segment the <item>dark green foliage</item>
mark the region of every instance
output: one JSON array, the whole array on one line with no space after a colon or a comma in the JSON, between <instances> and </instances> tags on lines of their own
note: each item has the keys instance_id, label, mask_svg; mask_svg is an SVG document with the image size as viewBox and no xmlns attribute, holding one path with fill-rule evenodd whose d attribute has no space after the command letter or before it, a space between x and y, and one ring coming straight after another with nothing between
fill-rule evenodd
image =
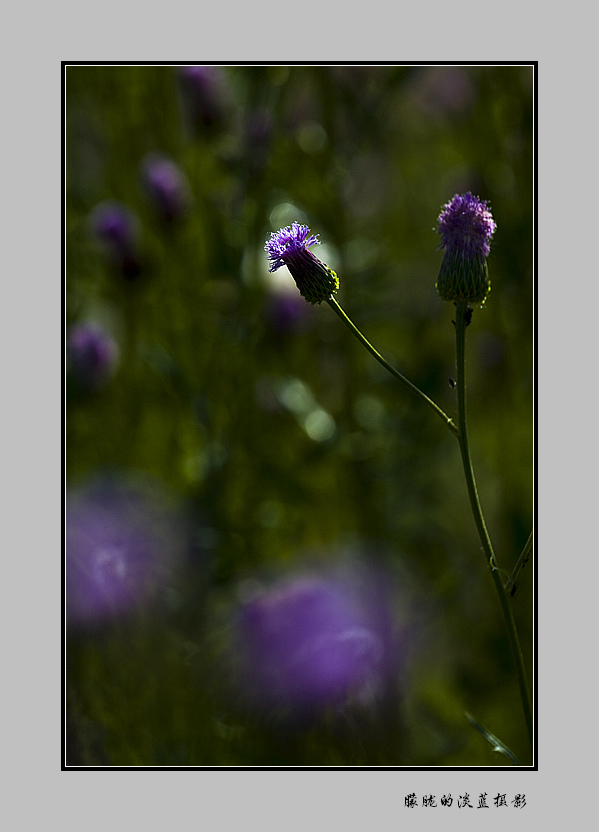
<instances>
[{"instance_id":1,"label":"dark green foliage","mask_svg":"<svg viewBox=\"0 0 599 832\"><path fill-rule=\"evenodd\" d=\"M154 477L181 498L193 531L186 562L155 608L90 633L67 632L68 760L72 765L325 766L509 766L467 723L463 712L472 712L526 764L530 763L518 692L498 605L472 520L456 441L437 419L368 355L326 306L305 306L293 326L276 325L273 288L291 281L282 269L269 277L263 246L270 232L297 219L321 236L314 253L340 276L340 304L377 349L453 417L456 394L446 380L455 373L453 309L434 289L442 258L435 229L441 205L467 189L489 201L497 227L488 264L493 290L467 330L467 354L470 440L482 506L501 569L512 570L533 524L533 69L526 66L419 67L413 66L224 66L223 119L203 132L186 124L174 66L68 66L66 72L66 324L95 319L109 327L121 349L115 376L99 391L66 393L67 486L106 470L139 472ZM397 682L398 695L371 714L358 710L300 729L267 724L249 715L232 691L229 634L232 606L244 582L302 566L307 553L328 560L357 553L385 565L393 577L401 620L414 630L409 666ZM108 261L88 230L89 215L102 200L118 200L136 212L140 223L140 274L127 281ZM181 222L162 223L139 184L140 163L152 151L172 157L189 181L192 204ZM535 570L528 565L512 602L527 663L532 672L532 589Z\"/></svg>"}]
</instances>

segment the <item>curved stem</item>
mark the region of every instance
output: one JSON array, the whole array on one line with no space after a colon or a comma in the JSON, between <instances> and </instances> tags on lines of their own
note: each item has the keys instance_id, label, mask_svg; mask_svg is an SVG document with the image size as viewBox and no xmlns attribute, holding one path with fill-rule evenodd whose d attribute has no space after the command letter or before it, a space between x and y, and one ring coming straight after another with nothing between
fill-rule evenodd
<instances>
[{"instance_id":1,"label":"curved stem","mask_svg":"<svg viewBox=\"0 0 599 832\"><path fill-rule=\"evenodd\" d=\"M425 394L383 358L358 329L336 301L332 295L327 301L328 304L354 335L382 366L386 368L390 373L424 401L427 405L433 409L455 436L459 436L459 430L449 416Z\"/></svg>"},{"instance_id":2,"label":"curved stem","mask_svg":"<svg viewBox=\"0 0 599 832\"><path fill-rule=\"evenodd\" d=\"M509 601L503 586L489 534L487 530L479 500L469 448L466 411L465 350L465 332L470 311L466 303L460 301L457 305L456 318L457 385L458 401L458 418L459 432L458 437L470 503L488 567L489 566L501 608L517 675L525 720L531 747L533 743L533 730L532 709L525 667L515 621Z\"/></svg>"}]
</instances>

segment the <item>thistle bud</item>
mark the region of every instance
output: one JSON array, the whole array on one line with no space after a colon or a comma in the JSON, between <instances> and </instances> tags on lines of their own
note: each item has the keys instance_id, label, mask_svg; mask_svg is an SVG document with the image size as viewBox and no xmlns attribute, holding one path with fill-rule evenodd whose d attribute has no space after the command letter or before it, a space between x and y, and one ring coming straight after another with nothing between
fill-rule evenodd
<instances>
[{"instance_id":1,"label":"thistle bud","mask_svg":"<svg viewBox=\"0 0 599 832\"><path fill-rule=\"evenodd\" d=\"M441 248L444 254L436 286L438 293L443 300L467 302L473 304L483 304L491 288L486 259L490 250L490 240L497 228L486 203L469 193L462 196L456 195L443 208L438 220L438 232L442 238Z\"/></svg>"},{"instance_id":2,"label":"thistle bud","mask_svg":"<svg viewBox=\"0 0 599 832\"><path fill-rule=\"evenodd\" d=\"M308 227L295 222L291 226L272 233L265 246L265 250L271 263L269 271L273 272L285 264L294 279L301 294L309 303L316 304L328 299L338 291L339 281L335 272L319 260L308 250L312 245L319 244L318 235L311 235Z\"/></svg>"}]
</instances>

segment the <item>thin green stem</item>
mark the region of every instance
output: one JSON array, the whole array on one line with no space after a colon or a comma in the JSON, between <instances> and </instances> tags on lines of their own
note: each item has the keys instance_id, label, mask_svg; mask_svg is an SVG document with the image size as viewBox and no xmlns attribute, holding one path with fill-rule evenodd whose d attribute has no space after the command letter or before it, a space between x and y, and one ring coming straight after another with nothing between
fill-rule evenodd
<instances>
[{"instance_id":1,"label":"thin green stem","mask_svg":"<svg viewBox=\"0 0 599 832\"><path fill-rule=\"evenodd\" d=\"M382 366L386 368L391 374L405 385L409 389L423 400L429 407L433 409L455 436L459 436L459 430L451 419L442 409L417 387L402 374L384 359L359 330L343 310L336 300L332 296L326 300L328 304L354 335Z\"/></svg>"},{"instance_id":2,"label":"thin green stem","mask_svg":"<svg viewBox=\"0 0 599 832\"><path fill-rule=\"evenodd\" d=\"M533 743L533 726L531 700L523 657L515 621L509 601L503 586L489 534L487 529L479 500L469 448L466 409L465 353L465 332L470 312L466 303L458 302L456 313L457 392L458 396L458 418L459 432L458 437L469 498L474 518L485 556L497 593L506 628L512 656L517 674L524 715L531 747Z\"/></svg>"}]
</instances>

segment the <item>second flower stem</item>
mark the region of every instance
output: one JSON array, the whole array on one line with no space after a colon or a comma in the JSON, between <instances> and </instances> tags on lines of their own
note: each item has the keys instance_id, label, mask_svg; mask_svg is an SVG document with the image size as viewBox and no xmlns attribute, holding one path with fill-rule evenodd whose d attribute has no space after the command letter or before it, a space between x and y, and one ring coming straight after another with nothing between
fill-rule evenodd
<instances>
[{"instance_id":1,"label":"second flower stem","mask_svg":"<svg viewBox=\"0 0 599 832\"><path fill-rule=\"evenodd\" d=\"M471 312L466 302L458 302L456 313L457 394L458 398L458 427L440 407L380 355L345 313L334 297L330 296L327 300L328 304L359 341L383 367L427 404L442 420L458 440L471 508L485 557L498 597L507 633L518 681L524 716L531 748L533 744L533 725L531 701L524 661L514 617L507 594L501 579L501 571L497 564L490 537L485 522L480 503L470 454L467 425L466 403L465 356L465 337L466 327L470 319Z\"/></svg>"},{"instance_id":2,"label":"second flower stem","mask_svg":"<svg viewBox=\"0 0 599 832\"><path fill-rule=\"evenodd\" d=\"M458 437L470 503L487 564L489 568L498 597L503 616L519 686L525 720L531 747L533 743L533 726L531 700L523 657L515 621L510 603L503 585L490 538L484 519L480 503L469 449L466 408L465 347L465 332L470 313L468 306L465 302L457 302L456 307L456 338L458 417L459 432Z\"/></svg>"}]
</instances>

